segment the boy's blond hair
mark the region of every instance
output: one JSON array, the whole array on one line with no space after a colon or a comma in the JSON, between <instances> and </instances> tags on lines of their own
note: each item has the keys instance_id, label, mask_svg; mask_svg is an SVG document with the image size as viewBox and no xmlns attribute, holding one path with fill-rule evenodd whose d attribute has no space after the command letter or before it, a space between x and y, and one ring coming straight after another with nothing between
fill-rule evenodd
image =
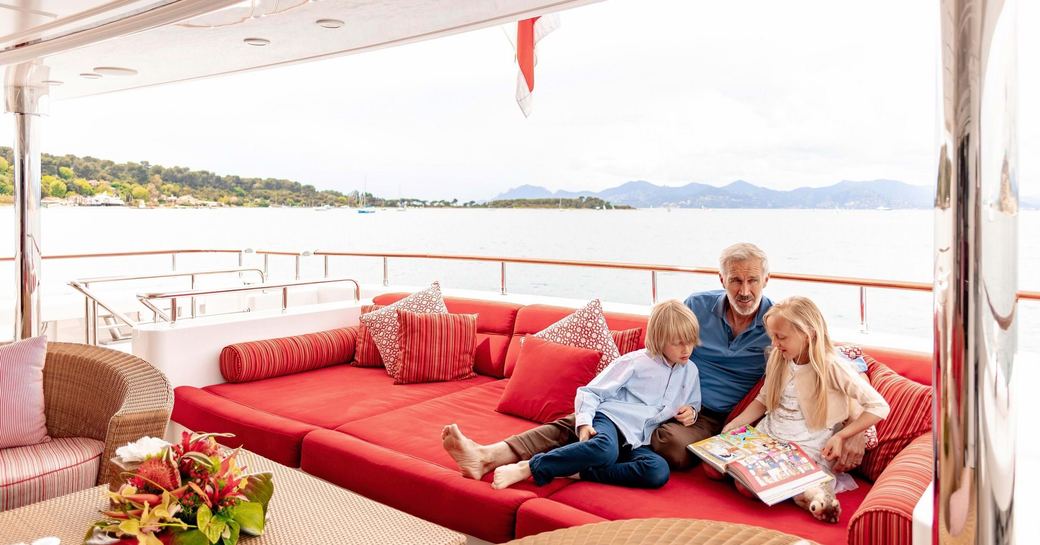
<instances>
[{"instance_id":1,"label":"boy's blond hair","mask_svg":"<svg viewBox=\"0 0 1040 545\"><path fill-rule=\"evenodd\" d=\"M699 324L697 318L690 309L677 300L669 300L657 304L653 308L648 323L645 343L647 351L651 356L661 356L664 348L668 343L679 341L697 346L700 344L699 335Z\"/></svg>"}]
</instances>

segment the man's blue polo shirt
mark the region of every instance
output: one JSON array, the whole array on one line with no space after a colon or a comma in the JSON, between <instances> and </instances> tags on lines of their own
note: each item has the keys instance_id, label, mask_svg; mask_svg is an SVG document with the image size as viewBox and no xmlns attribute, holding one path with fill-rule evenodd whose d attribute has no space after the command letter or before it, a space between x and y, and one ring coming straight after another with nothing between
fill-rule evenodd
<instances>
[{"instance_id":1,"label":"man's blue polo shirt","mask_svg":"<svg viewBox=\"0 0 1040 545\"><path fill-rule=\"evenodd\" d=\"M771 343L764 325L763 316L772 305L771 301L763 295L759 310L752 324L735 339L732 335L732 330L725 318L726 293L723 289L692 294L684 303L697 317L700 327L700 345L693 351L691 359L698 367L701 385L703 407L722 413L730 412L764 374L766 361L765 350Z\"/></svg>"}]
</instances>

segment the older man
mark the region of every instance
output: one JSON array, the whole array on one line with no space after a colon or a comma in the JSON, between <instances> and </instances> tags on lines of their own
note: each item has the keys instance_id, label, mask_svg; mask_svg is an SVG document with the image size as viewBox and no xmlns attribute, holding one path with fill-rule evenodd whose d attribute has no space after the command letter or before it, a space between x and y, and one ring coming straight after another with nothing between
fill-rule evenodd
<instances>
[{"instance_id":1,"label":"older man","mask_svg":"<svg viewBox=\"0 0 1040 545\"><path fill-rule=\"evenodd\" d=\"M699 369L702 393L702 409L695 423L688 428L674 419L661 424L653 433L651 447L666 459L672 468L690 467L696 460L685 447L689 444L720 433L729 413L761 378L765 370L766 350L770 343L762 317L773 303L761 293L768 281L768 258L762 250L750 243L738 243L724 249L719 260L720 280L724 289L692 294L685 302L697 317L700 324L701 345L694 349L691 360ZM528 459L535 454L577 441L574 416L572 415L493 444L483 445L468 439L454 423L442 429L442 442L445 449L456 461L464 476L476 479L502 465ZM860 464L865 442L862 437L846 443L847 449L833 469L843 471Z\"/></svg>"}]
</instances>

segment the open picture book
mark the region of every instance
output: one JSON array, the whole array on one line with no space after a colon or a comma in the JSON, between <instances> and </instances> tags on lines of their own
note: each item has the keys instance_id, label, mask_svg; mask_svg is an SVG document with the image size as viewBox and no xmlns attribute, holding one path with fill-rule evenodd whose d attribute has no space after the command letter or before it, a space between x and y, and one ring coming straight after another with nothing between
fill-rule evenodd
<instances>
[{"instance_id":1,"label":"open picture book","mask_svg":"<svg viewBox=\"0 0 1040 545\"><path fill-rule=\"evenodd\" d=\"M825 471L795 443L779 440L759 431L752 426L745 426L687 445L689 450L717 470L731 475L766 504L773 505L796 495L814 486L828 481L833 478Z\"/></svg>"}]
</instances>

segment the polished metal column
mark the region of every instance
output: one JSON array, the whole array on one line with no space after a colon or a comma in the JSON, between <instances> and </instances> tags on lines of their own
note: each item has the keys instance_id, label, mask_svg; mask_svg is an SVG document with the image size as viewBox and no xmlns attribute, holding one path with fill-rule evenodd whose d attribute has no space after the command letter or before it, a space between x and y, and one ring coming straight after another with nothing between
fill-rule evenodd
<instances>
[{"instance_id":1,"label":"polished metal column","mask_svg":"<svg viewBox=\"0 0 1040 545\"><path fill-rule=\"evenodd\" d=\"M941 0L942 51L941 56L939 159L935 215L934 328L935 350L935 413L934 432L936 453L933 542L942 544L963 543L1000 544L1013 543L1013 507L1016 415L1012 403L1014 362L1017 350L1016 325L1018 187L1016 135L1016 0Z\"/></svg>"},{"instance_id":2,"label":"polished metal column","mask_svg":"<svg viewBox=\"0 0 1040 545\"><path fill-rule=\"evenodd\" d=\"M41 71L39 65L27 64L8 68L5 78L5 99L6 111L15 115L15 129L13 153L15 218L15 326L14 339L22 339L39 335L41 331L40 303L39 294L41 260L40 243L41 171L38 135L42 101L47 95L47 87L33 84Z\"/></svg>"}]
</instances>

